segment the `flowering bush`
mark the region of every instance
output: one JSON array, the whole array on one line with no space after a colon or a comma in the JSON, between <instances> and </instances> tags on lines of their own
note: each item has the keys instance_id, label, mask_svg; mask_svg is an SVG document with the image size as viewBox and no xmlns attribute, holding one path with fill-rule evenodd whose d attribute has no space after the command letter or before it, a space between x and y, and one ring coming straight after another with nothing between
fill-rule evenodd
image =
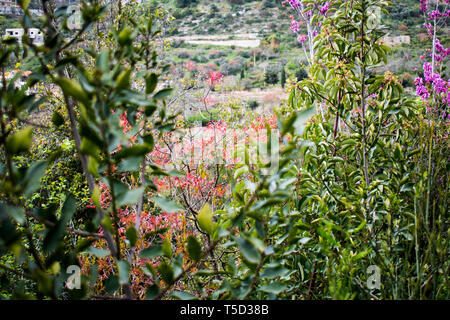
<instances>
[{"instance_id":1,"label":"flowering bush","mask_svg":"<svg viewBox=\"0 0 450 320\"><path fill-rule=\"evenodd\" d=\"M310 63L314 58L315 54L315 50L313 45L314 39L320 32L322 18L327 16L330 9L330 1L311 1L291 0L287 0L282 3L284 7L288 3L295 12L297 17L291 16L291 25L290 27L291 31L297 35L297 40L301 43L305 53ZM301 26L306 27L306 34L303 33Z\"/></svg>"},{"instance_id":2,"label":"flowering bush","mask_svg":"<svg viewBox=\"0 0 450 320\"><path fill-rule=\"evenodd\" d=\"M427 30L428 35L432 37L432 50L427 60L422 55L421 59L425 60L423 66L423 77L417 77L414 82L416 86L416 93L423 101L427 103L429 109L435 112L441 112L441 116L445 118L448 117L448 109L450 105L450 79L445 80L441 78L440 71L445 66L448 61L448 57L450 54L450 48L444 48L437 37L437 25L441 22L446 23L445 19L449 17L450 11L442 13L439 10L439 1L434 1L420 0L421 10L424 14L425 20L424 26ZM429 5L434 6L435 3L435 9L431 11ZM425 61L430 59L431 62ZM446 1L447 5L450 2ZM431 103L429 100L431 97Z\"/></svg>"}]
</instances>

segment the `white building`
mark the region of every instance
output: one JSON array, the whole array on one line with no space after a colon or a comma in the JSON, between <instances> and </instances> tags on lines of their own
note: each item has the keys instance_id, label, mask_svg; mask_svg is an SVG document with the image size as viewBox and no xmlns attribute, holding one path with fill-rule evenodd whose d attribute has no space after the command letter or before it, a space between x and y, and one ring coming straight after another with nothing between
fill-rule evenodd
<instances>
[{"instance_id":1,"label":"white building","mask_svg":"<svg viewBox=\"0 0 450 320\"><path fill-rule=\"evenodd\" d=\"M32 28L28 29L28 34L29 38L33 40L33 44L40 45L42 45L44 42L43 34L39 29L35 28ZM20 42L22 41L22 37L24 34L24 29L22 28L10 28L5 30L5 33L4 38L7 37L11 37L15 38Z\"/></svg>"}]
</instances>

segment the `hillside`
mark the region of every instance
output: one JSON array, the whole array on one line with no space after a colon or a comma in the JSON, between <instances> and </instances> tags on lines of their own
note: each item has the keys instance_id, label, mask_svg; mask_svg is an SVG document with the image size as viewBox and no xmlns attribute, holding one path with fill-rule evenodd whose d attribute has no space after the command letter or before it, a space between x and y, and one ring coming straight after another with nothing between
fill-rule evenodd
<instances>
[{"instance_id":1,"label":"hillside","mask_svg":"<svg viewBox=\"0 0 450 320\"><path fill-rule=\"evenodd\" d=\"M214 66L227 76L235 76L230 82L229 90L238 90L265 87L264 76L268 69L279 73L285 68L288 79L300 78L304 74L305 57L295 36L290 30L290 15L294 13L289 6L282 7L282 1L269 0L259 1L225 1L213 3L201 0L153 1L149 3L152 8L161 7L169 11L175 18L170 32L174 47L170 52L169 61L175 64L185 63L187 60L199 64ZM383 14L382 22L387 28L388 37L407 36L410 43L393 45L388 65L379 69L380 73L389 70L399 75L405 87L412 87L414 78L421 72L420 58L426 48L430 48L430 42L423 27L423 16L420 10L420 2L415 0L398 1L394 0L389 9L389 15ZM443 45L448 46L450 42L450 32L447 28L444 34L439 35ZM245 80L239 81L244 73ZM450 76L447 70L446 78Z\"/></svg>"}]
</instances>

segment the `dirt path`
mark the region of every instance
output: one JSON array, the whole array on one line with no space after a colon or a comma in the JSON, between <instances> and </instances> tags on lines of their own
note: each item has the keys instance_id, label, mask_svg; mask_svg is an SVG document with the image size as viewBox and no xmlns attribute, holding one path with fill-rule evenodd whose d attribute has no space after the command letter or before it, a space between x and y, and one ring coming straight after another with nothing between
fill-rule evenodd
<instances>
[{"instance_id":1,"label":"dirt path","mask_svg":"<svg viewBox=\"0 0 450 320\"><path fill-rule=\"evenodd\" d=\"M208 45L225 46L234 46L239 47L254 48L259 47L261 41L256 34L248 33L246 34L238 34L230 35L232 34L218 35L196 35L177 37L171 37L170 39L177 41L181 41L182 40L190 44ZM235 39L230 39L231 36Z\"/></svg>"}]
</instances>

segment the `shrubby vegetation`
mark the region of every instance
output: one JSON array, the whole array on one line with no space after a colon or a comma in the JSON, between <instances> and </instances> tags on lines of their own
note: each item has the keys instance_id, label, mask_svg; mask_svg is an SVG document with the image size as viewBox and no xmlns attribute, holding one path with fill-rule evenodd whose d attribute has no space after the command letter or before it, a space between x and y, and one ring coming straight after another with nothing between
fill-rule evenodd
<instances>
[{"instance_id":1,"label":"shrubby vegetation","mask_svg":"<svg viewBox=\"0 0 450 320\"><path fill-rule=\"evenodd\" d=\"M406 95L400 77L389 71L379 72L381 67L389 64L389 49L379 41L387 29L370 19L374 7L387 13L390 4L384 0L323 1L308 19L318 24L316 31L308 34L310 58L300 65L284 62L280 68L252 74L246 61L275 52L275 44L269 53L259 48L251 52L244 50L228 64L210 64L179 46L184 55L174 62L166 37L173 26L169 13L154 4L104 8L97 0L82 4L83 26L67 41L67 18L44 0L45 20L31 21L26 0L22 3L24 28L39 27L46 35L44 46L36 46L25 36L20 44L14 39L2 39L0 49L2 76L0 110L0 297L8 299L449 299L448 140L449 83L443 78L449 50L440 44L438 30L431 32L432 56L424 58L423 75L412 82L418 96ZM227 85L223 68L233 65L236 82L253 76L256 83L275 84L282 80L290 96L271 113L251 100L246 107L236 96L225 102L215 100L217 92ZM380 287L366 286L371 275L367 270L375 265L381 273ZM81 269L80 289L73 289L69 270L74 266ZM24 71L32 71L23 87L15 83ZM447 17L434 14L429 23L441 26ZM209 59L223 59L227 52L210 50ZM176 1L178 7L190 10L193 1ZM276 2L264 1L265 10L272 10ZM299 1L287 1L294 10L298 9ZM20 71L10 79L11 65ZM291 39L297 47L305 38ZM313 1L303 1L302 5L312 6ZM287 77L293 71L297 79Z\"/></svg>"}]
</instances>

